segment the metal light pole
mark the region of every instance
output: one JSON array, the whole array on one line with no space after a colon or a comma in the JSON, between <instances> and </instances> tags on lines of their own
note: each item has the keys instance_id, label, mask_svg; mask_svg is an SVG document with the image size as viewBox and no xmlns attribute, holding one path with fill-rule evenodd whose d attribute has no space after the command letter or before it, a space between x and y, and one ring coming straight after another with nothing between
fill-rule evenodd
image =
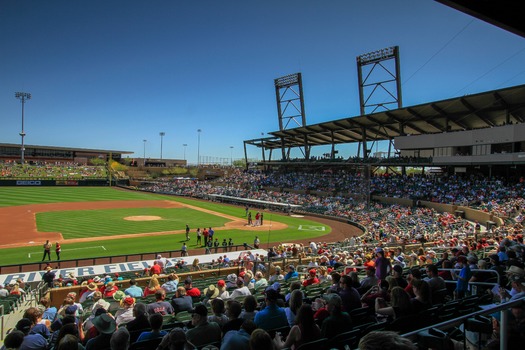
<instances>
[{"instance_id":1,"label":"metal light pole","mask_svg":"<svg viewBox=\"0 0 525 350\"><path fill-rule=\"evenodd\" d=\"M203 130L199 129L197 130L198 134L198 158L197 165L200 165L200 135L202 131Z\"/></svg>"},{"instance_id":2,"label":"metal light pole","mask_svg":"<svg viewBox=\"0 0 525 350\"><path fill-rule=\"evenodd\" d=\"M146 164L146 144L147 140L145 139L143 140L144 146L143 162L144 167Z\"/></svg>"},{"instance_id":3,"label":"metal light pole","mask_svg":"<svg viewBox=\"0 0 525 350\"><path fill-rule=\"evenodd\" d=\"M232 158L233 150L234 146L230 146L230 152L231 150L230 155L231 156L230 159L231 157L230 165L233 166L233 156Z\"/></svg>"},{"instance_id":4,"label":"metal light pole","mask_svg":"<svg viewBox=\"0 0 525 350\"><path fill-rule=\"evenodd\" d=\"M30 93L22 92L15 92L15 98L20 99L22 104L22 128L20 133L19 134L21 137L21 164L24 164L24 151L25 153L24 140L25 135L24 128L24 107L25 101L31 99L31 95Z\"/></svg>"},{"instance_id":5,"label":"metal light pole","mask_svg":"<svg viewBox=\"0 0 525 350\"><path fill-rule=\"evenodd\" d=\"M186 146L187 148L188 144L183 144L182 147L183 145L183 151L184 149L183 155L184 153L183 159L186 160Z\"/></svg>"},{"instance_id":6,"label":"metal light pole","mask_svg":"<svg viewBox=\"0 0 525 350\"><path fill-rule=\"evenodd\" d=\"M163 137L165 136L165 132L160 132L159 134L161 138L161 141L160 156L161 161L163 157L162 158L163 144Z\"/></svg>"}]
</instances>

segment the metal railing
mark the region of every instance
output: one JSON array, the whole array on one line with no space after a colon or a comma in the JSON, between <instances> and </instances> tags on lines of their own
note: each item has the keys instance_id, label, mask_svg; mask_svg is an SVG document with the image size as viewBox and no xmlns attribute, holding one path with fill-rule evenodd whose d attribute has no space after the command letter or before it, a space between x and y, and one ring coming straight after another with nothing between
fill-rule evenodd
<instances>
[{"instance_id":1,"label":"metal railing","mask_svg":"<svg viewBox=\"0 0 525 350\"><path fill-rule=\"evenodd\" d=\"M82 258L65 260L55 260L21 264L4 265L0 267L0 274L16 273L36 271L41 271L49 264L63 268L80 267L104 264L108 264L126 262L130 262L155 259L158 254L160 254L167 258L180 258L182 250L174 250L170 251L149 252L143 253L106 256L102 256L86 258ZM244 244L240 245L228 246L228 252L249 249L254 249L247 245ZM224 247L218 247L218 251L223 252ZM211 248L214 253L215 247Z\"/></svg>"},{"instance_id":2,"label":"metal railing","mask_svg":"<svg viewBox=\"0 0 525 350\"><path fill-rule=\"evenodd\" d=\"M402 335L402 336L416 341L418 333L428 330L432 328L445 331L446 330L463 324L467 319L479 316L490 315L500 311L501 320L500 321L500 350L507 350L507 334L508 329L507 310L514 306L519 306L525 302L525 298L521 298L510 302L502 303L489 308L464 315L451 320L446 321L413 331Z\"/></svg>"}]
</instances>

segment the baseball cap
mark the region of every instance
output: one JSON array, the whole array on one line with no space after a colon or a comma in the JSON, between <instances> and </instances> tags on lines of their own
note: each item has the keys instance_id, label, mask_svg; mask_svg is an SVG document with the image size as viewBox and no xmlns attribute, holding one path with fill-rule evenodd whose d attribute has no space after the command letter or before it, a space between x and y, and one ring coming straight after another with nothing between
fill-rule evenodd
<instances>
[{"instance_id":1,"label":"baseball cap","mask_svg":"<svg viewBox=\"0 0 525 350\"><path fill-rule=\"evenodd\" d=\"M191 284L192 282L192 281L191 277L187 277L184 281L185 284Z\"/></svg>"},{"instance_id":2,"label":"baseball cap","mask_svg":"<svg viewBox=\"0 0 525 350\"><path fill-rule=\"evenodd\" d=\"M207 306L202 305L198 305L192 310L188 312L191 313L197 314L201 316L205 317L208 315L208 311L206 307Z\"/></svg>"},{"instance_id":3,"label":"baseball cap","mask_svg":"<svg viewBox=\"0 0 525 350\"><path fill-rule=\"evenodd\" d=\"M394 265L393 268L393 270L399 273L402 273L403 272L403 268L399 265Z\"/></svg>"},{"instance_id":4,"label":"baseball cap","mask_svg":"<svg viewBox=\"0 0 525 350\"><path fill-rule=\"evenodd\" d=\"M29 319L25 318L21 318L17 323L15 327L17 330L21 331L25 334L28 334L31 328L32 324L32 323Z\"/></svg>"},{"instance_id":5,"label":"baseball cap","mask_svg":"<svg viewBox=\"0 0 525 350\"><path fill-rule=\"evenodd\" d=\"M278 291L277 291L271 287L270 287L265 290L265 292L266 298L271 301L275 301L279 298L279 294Z\"/></svg>"},{"instance_id":6,"label":"baseball cap","mask_svg":"<svg viewBox=\"0 0 525 350\"><path fill-rule=\"evenodd\" d=\"M217 286L219 287L223 287L225 286L225 282L224 280L220 280L217 282Z\"/></svg>"},{"instance_id":7,"label":"baseball cap","mask_svg":"<svg viewBox=\"0 0 525 350\"><path fill-rule=\"evenodd\" d=\"M72 306L68 306L65 310L65 314L68 315L66 314L70 315L74 315L75 314L77 310L77 306L75 305L70 305Z\"/></svg>"}]
</instances>

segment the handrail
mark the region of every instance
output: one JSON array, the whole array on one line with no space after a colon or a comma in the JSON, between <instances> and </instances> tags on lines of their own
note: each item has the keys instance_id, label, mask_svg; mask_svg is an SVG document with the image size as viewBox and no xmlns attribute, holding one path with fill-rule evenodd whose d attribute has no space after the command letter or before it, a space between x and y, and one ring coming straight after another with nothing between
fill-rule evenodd
<instances>
[{"instance_id":1,"label":"handrail","mask_svg":"<svg viewBox=\"0 0 525 350\"><path fill-rule=\"evenodd\" d=\"M476 316L483 315L492 314L499 311L501 313L500 330L500 334L506 335L508 326L507 321L507 310L514 306L519 305L525 301L525 297L509 302L499 304L489 308L464 315L451 320L446 321L426 327L407 333L406 333L401 336L408 338L415 339L418 333L427 330L431 328L436 328L442 330L461 324L465 320ZM500 349L503 350L507 349L507 336L500 336Z\"/></svg>"},{"instance_id":2,"label":"handrail","mask_svg":"<svg viewBox=\"0 0 525 350\"><path fill-rule=\"evenodd\" d=\"M4 339L4 318L5 314L4 305L0 305L0 340L3 341Z\"/></svg>"}]
</instances>

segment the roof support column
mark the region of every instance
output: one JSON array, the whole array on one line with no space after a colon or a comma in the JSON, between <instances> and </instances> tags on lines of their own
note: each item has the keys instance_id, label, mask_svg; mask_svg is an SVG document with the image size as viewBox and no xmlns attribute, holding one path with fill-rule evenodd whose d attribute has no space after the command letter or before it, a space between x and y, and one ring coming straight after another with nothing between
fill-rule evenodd
<instances>
[{"instance_id":1,"label":"roof support column","mask_svg":"<svg viewBox=\"0 0 525 350\"><path fill-rule=\"evenodd\" d=\"M366 128L362 128L362 135L363 153L363 158L365 159L369 158L368 157L369 150L367 148L366 130Z\"/></svg>"}]
</instances>

